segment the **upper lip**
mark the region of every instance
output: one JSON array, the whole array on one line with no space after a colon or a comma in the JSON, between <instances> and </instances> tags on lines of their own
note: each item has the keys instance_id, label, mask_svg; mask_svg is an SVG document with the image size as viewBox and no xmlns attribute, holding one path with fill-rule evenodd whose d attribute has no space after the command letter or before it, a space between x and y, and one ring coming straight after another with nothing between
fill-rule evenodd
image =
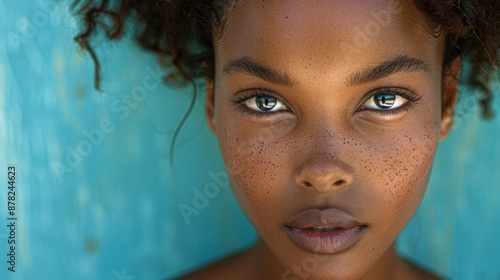
<instances>
[{"instance_id":1,"label":"upper lip","mask_svg":"<svg viewBox=\"0 0 500 280\"><path fill-rule=\"evenodd\" d=\"M340 209L334 208L322 209L324 210L316 209L309 209L302 211L291 217L285 224L285 226L301 229L304 229L316 227L334 227L348 229L353 228L359 226L366 226L358 221L352 216L348 213Z\"/></svg>"}]
</instances>

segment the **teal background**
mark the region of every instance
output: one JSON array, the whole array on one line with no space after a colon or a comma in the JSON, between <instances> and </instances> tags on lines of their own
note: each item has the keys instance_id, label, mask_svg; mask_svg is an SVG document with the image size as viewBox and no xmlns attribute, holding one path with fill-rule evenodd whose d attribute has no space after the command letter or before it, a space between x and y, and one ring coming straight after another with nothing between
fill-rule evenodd
<instances>
[{"instance_id":1,"label":"teal background","mask_svg":"<svg viewBox=\"0 0 500 280\"><path fill-rule=\"evenodd\" d=\"M238 207L230 190L211 176L224 171L215 138L209 131L204 120L202 88L200 83L194 110L179 134L172 165L169 152L172 135L187 108L193 93L192 87L172 88L158 82L156 57L141 50L128 38L113 44L103 40L96 40L103 67L102 93L93 88L93 64L86 53L81 52L72 39L77 32L76 23L70 15L68 1L0 1L0 183L0 279L168 279L251 245L257 235ZM402 254L428 268L455 279L500 279L500 234L500 167L500 117L490 121L480 120L474 98L462 98L458 105L456 125L449 138L439 147L428 191L420 208L399 239L398 247ZM16 218L16 273L7 271L7 168L16 165ZM187 223L178 208L182 204L192 206L197 192L208 187L218 186L217 191ZM78 159L70 156L80 148L85 153ZM495 110L500 113L500 97L495 100ZM128 99L140 91L140 101ZM94 134L93 144L85 134ZM495 88L498 93L498 79Z\"/></svg>"}]
</instances>

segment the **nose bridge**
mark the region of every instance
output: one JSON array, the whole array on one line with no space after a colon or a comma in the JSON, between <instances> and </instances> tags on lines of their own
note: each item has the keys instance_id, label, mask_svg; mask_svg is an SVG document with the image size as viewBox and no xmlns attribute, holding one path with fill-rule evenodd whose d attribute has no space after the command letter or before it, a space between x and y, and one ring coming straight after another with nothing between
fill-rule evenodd
<instances>
[{"instance_id":1,"label":"nose bridge","mask_svg":"<svg viewBox=\"0 0 500 280\"><path fill-rule=\"evenodd\" d=\"M325 121L313 124L304 131L303 141L303 148L300 157L293 174L295 183L302 188L319 192L324 192L341 189L352 184L354 180L353 169L350 162L350 150L354 145L353 141L345 130L341 130L337 124L335 129L331 122Z\"/></svg>"}]
</instances>

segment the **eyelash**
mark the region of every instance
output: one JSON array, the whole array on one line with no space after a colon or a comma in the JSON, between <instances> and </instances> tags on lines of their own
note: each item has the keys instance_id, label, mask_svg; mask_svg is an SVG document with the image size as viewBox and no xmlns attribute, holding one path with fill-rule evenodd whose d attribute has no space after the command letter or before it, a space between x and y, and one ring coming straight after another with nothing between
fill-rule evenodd
<instances>
[{"instance_id":1,"label":"eyelash","mask_svg":"<svg viewBox=\"0 0 500 280\"><path fill-rule=\"evenodd\" d=\"M245 115L262 118L264 117L268 117L272 115L282 113L287 111L263 112L258 112L247 107L242 103L252 98L261 97L272 97L283 102L290 112L289 106L283 101L281 97L278 96L272 92L264 89L257 88L249 91L242 92L238 97L229 98L229 101L238 106L234 109Z\"/></svg>"},{"instance_id":2,"label":"eyelash","mask_svg":"<svg viewBox=\"0 0 500 280\"><path fill-rule=\"evenodd\" d=\"M420 99L420 96L408 90L401 88L379 88L368 93L361 105L356 108L353 113L361 111L368 111L373 112L383 117L392 116L407 112L412 105ZM243 103L252 98L261 97L266 96L275 98L286 104L289 112L293 113L288 105L278 96L273 92L263 89L258 88L243 92L239 96L230 98L229 101L238 106L234 109L245 115L261 118L267 117L284 112L285 111L265 112L259 112L245 106ZM372 97L382 93L400 96L408 100L407 104L395 109L385 110L379 110L363 108L363 105Z\"/></svg>"},{"instance_id":3,"label":"eyelash","mask_svg":"<svg viewBox=\"0 0 500 280\"><path fill-rule=\"evenodd\" d=\"M401 88L379 88L372 91L367 94L367 97L363 98L363 103L355 109L353 113L361 111L368 111L373 112L383 117L396 115L407 112L413 104L414 105L420 98L420 96L408 90ZM379 110L364 108L364 104L372 97L380 94L385 94L383 93L399 96L404 98L408 101L407 104L402 106L395 109L385 110Z\"/></svg>"}]
</instances>

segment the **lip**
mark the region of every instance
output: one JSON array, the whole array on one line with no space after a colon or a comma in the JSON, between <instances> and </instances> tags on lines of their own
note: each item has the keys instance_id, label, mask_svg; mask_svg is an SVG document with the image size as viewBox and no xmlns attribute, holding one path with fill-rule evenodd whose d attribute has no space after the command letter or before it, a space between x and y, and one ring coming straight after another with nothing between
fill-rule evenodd
<instances>
[{"instance_id":1,"label":"lip","mask_svg":"<svg viewBox=\"0 0 500 280\"><path fill-rule=\"evenodd\" d=\"M349 214L342 210L335 208L330 208L325 210L315 209L308 209L300 212L289 219L284 227L286 233L295 244L304 249L312 253L327 254L336 254L348 249L361 239L364 234L367 230L368 226L359 222ZM314 227L332 227L339 228L329 231L316 231L312 229Z\"/></svg>"}]
</instances>

